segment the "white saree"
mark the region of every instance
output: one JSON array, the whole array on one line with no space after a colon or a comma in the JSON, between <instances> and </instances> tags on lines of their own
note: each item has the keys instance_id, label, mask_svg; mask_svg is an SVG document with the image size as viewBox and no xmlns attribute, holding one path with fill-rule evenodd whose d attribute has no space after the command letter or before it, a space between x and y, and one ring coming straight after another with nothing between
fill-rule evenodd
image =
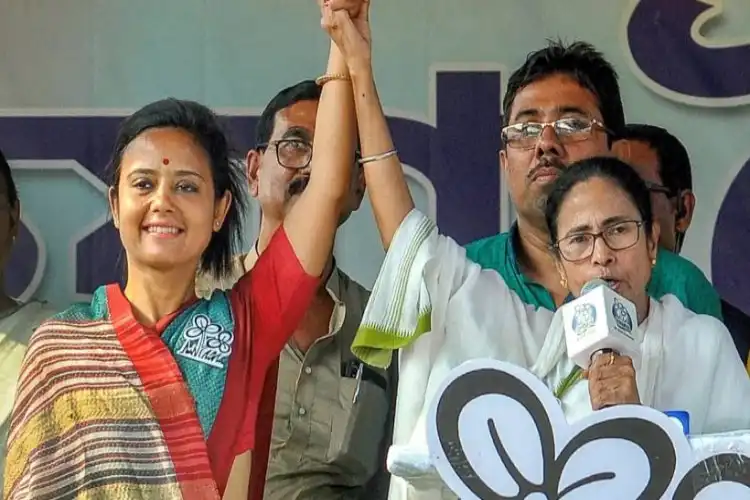
<instances>
[{"instance_id":1,"label":"white saree","mask_svg":"<svg viewBox=\"0 0 750 500\"><path fill-rule=\"evenodd\" d=\"M437 388L451 370L469 359L490 358L510 362L531 371L554 392L576 367L567 357L561 315L524 304L507 286L497 272L483 269L466 258L464 249L450 238L439 235L433 222L415 209L404 220L393 239L378 277L352 349L364 362L383 367L387 364L392 350L400 348L400 370L394 439L388 464L394 473L389 498L395 500L454 498L435 477L411 478L409 483L398 478L425 468L417 462L427 457L425 416ZM750 381L725 327L716 319L689 311L674 297L668 295L660 301L651 300L649 316L639 327L642 331L642 363L635 377L642 403L659 410L683 410L690 413L692 433L701 434L750 428ZM573 422L592 412L586 381L578 381L562 396L561 403L568 421ZM412 459L415 470L407 470Z\"/></svg>"},{"instance_id":2,"label":"white saree","mask_svg":"<svg viewBox=\"0 0 750 500\"><path fill-rule=\"evenodd\" d=\"M6 450L6 441L10 420L10 416L16 393L17 381L30 337L36 328L45 320L54 315L57 311L44 302L32 301L13 309L0 318L0 486L2 482ZM0 491L0 500L2 497L2 491Z\"/></svg>"}]
</instances>

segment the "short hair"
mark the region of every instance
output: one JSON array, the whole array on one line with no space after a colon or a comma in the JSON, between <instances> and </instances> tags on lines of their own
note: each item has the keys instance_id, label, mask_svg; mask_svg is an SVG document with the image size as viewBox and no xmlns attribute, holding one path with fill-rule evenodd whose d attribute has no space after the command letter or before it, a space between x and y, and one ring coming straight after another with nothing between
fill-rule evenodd
<instances>
[{"instance_id":1,"label":"short hair","mask_svg":"<svg viewBox=\"0 0 750 500\"><path fill-rule=\"evenodd\" d=\"M232 257L239 247L243 234L243 218L247 204L245 196L245 181L238 161L232 158L229 143L216 115L207 107L197 102L169 98L148 104L124 120L119 129L110 166L110 186L117 188L120 178L122 156L129 144L143 133L151 129L162 128L174 128L183 130L191 135L207 154L212 174L216 198L222 197L227 190L233 196L224 223L218 231L213 232L210 241L201 258L200 269L218 278L228 277L232 270Z\"/></svg>"},{"instance_id":2,"label":"short hair","mask_svg":"<svg viewBox=\"0 0 750 500\"><path fill-rule=\"evenodd\" d=\"M640 141L648 145L656 154L658 162L658 173L664 186L668 188L673 196L684 190L692 190L692 170L690 158L687 150L681 141L665 129L657 126L645 124L629 124L624 127L620 139Z\"/></svg>"},{"instance_id":3,"label":"short hair","mask_svg":"<svg viewBox=\"0 0 750 500\"><path fill-rule=\"evenodd\" d=\"M7 189L7 195L8 201L11 207L16 207L19 202L17 188L14 181L9 163L0 149L0 174L4 178Z\"/></svg>"},{"instance_id":4,"label":"short hair","mask_svg":"<svg viewBox=\"0 0 750 500\"><path fill-rule=\"evenodd\" d=\"M646 234L651 234L653 224L650 192L643 180L634 169L619 159L612 157L592 157L572 163L569 167L564 170L556 180L548 197L545 209L545 219L551 242L556 242L558 238L557 224L560 209L571 190L577 185L593 178L599 178L611 181L626 193L636 207L639 212Z\"/></svg>"},{"instance_id":5,"label":"short hair","mask_svg":"<svg viewBox=\"0 0 750 500\"><path fill-rule=\"evenodd\" d=\"M320 101L321 89L314 80L305 80L282 90L272 98L260 116L256 128L256 134L255 141L256 147L269 142L275 126L275 119L278 112L291 106L301 101Z\"/></svg>"},{"instance_id":6,"label":"short hair","mask_svg":"<svg viewBox=\"0 0 750 500\"><path fill-rule=\"evenodd\" d=\"M510 111L517 93L530 84L547 77L557 74L567 75L591 92L599 100L599 107L605 126L615 135L614 140L625 125L625 116L618 81L618 76L612 65L591 44L579 41L566 46L562 41L548 40L548 46L529 54L522 66L512 73L509 79L503 101L503 111L507 125L510 119Z\"/></svg>"}]
</instances>

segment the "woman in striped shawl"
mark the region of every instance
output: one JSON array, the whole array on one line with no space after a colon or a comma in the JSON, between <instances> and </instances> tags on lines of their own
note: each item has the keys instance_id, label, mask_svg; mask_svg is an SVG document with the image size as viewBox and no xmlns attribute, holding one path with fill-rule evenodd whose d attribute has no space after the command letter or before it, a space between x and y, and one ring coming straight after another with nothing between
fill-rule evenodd
<instances>
[{"instance_id":1,"label":"woman in striped shawl","mask_svg":"<svg viewBox=\"0 0 750 500\"><path fill-rule=\"evenodd\" d=\"M219 277L229 271L231 257L241 234L243 178L230 159L227 141L212 111L197 103L169 99L149 104L124 121L117 139L112 163L114 174L109 193L112 216L125 250L127 269L125 287L112 284L97 289L90 303L75 306L44 323L34 334L23 365L10 430L4 489L6 499L111 498L209 499L248 498L263 489L270 422L262 417L269 401L272 409L275 388L264 381L275 381L275 360L311 301L330 250L350 177L355 129L351 86L341 54L332 46L317 121L314 149L314 174L256 264L230 291L214 293L207 301L194 296L196 268Z\"/></svg>"}]
</instances>

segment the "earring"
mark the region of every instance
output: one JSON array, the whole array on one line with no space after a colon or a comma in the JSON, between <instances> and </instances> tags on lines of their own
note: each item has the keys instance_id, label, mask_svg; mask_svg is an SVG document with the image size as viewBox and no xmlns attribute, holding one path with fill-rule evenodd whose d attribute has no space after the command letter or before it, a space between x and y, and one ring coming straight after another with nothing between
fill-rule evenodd
<instances>
[{"instance_id":1,"label":"earring","mask_svg":"<svg viewBox=\"0 0 750 500\"><path fill-rule=\"evenodd\" d=\"M651 264L652 262L652 267L655 267L657 261L655 257L653 260L652 258Z\"/></svg>"},{"instance_id":2,"label":"earring","mask_svg":"<svg viewBox=\"0 0 750 500\"><path fill-rule=\"evenodd\" d=\"M561 277L560 283L562 287L567 289L568 287L568 285L566 277Z\"/></svg>"}]
</instances>

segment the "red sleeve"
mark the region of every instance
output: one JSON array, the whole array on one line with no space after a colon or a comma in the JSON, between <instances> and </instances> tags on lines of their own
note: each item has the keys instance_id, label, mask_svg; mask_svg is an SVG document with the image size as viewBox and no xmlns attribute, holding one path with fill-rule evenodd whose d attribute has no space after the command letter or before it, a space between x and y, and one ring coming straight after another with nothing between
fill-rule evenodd
<instances>
[{"instance_id":1,"label":"red sleeve","mask_svg":"<svg viewBox=\"0 0 750 500\"><path fill-rule=\"evenodd\" d=\"M256 422L255 441L252 456L252 464L248 499L259 500L263 498L270 455L270 447L272 436L278 373L278 362L274 362L268 370L264 387L262 393Z\"/></svg>"},{"instance_id":2,"label":"red sleeve","mask_svg":"<svg viewBox=\"0 0 750 500\"><path fill-rule=\"evenodd\" d=\"M304 315L310 304L319 284L319 278L307 274L296 256L282 226L276 232L255 265L230 291L230 300L236 324L250 325L251 345L249 398L245 421L236 450L239 454L254 447L257 416L268 369L277 358Z\"/></svg>"}]
</instances>

